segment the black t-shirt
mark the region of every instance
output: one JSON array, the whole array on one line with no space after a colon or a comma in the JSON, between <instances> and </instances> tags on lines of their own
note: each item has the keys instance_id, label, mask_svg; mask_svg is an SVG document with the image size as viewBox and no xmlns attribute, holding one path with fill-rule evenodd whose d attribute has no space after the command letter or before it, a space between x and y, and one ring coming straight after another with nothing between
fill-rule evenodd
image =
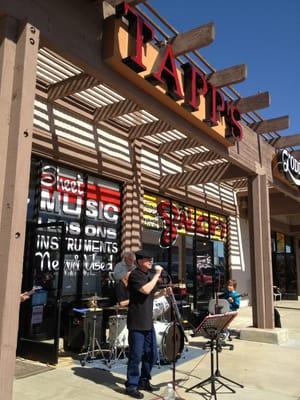
<instances>
[{"instance_id":1,"label":"black t-shirt","mask_svg":"<svg viewBox=\"0 0 300 400\"><path fill-rule=\"evenodd\" d=\"M129 277L128 287L129 293L129 304L127 322L127 326L129 330L148 330L152 329L153 325L153 304L154 294L156 290L156 286L149 295L144 294L139 291L144 285L151 281L154 276L153 272L148 271L144 272L137 267L134 271L132 271Z\"/></svg>"},{"instance_id":2,"label":"black t-shirt","mask_svg":"<svg viewBox=\"0 0 300 400\"><path fill-rule=\"evenodd\" d=\"M123 281L119 280L115 287L115 292L116 302L119 303L122 301L128 300L129 298L129 294L128 289L125 285Z\"/></svg>"}]
</instances>

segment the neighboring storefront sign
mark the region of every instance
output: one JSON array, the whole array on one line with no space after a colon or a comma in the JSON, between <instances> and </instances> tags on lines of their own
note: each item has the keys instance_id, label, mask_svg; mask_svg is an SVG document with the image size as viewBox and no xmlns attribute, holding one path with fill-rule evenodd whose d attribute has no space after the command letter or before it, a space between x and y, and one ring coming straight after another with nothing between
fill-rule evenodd
<instances>
[{"instance_id":1,"label":"neighboring storefront sign","mask_svg":"<svg viewBox=\"0 0 300 400\"><path fill-rule=\"evenodd\" d=\"M194 235L194 234L215 240L226 241L227 237L227 221L225 216L209 212L201 209L179 204L164 198L152 195L144 194L144 226L148 228L161 231L160 242L160 247L167 248L174 244L179 234L184 235Z\"/></svg>"},{"instance_id":2,"label":"neighboring storefront sign","mask_svg":"<svg viewBox=\"0 0 300 400\"><path fill-rule=\"evenodd\" d=\"M236 141L242 140L243 134L243 129L240 123L241 117L240 113L235 105L225 100L221 91L208 82L203 73L193 65L188 63L178 66L177 61L174 56L171 44L167 44L159 49L152 44L155 34L155 28L139 14L137 10L132 8L125 2L116 7L116 15L106 19L103 30L103 59L113 68L164 104L206 133L228 147Z\"/></svg>"},{"instance_id":3,"label":"neighboring storefront sign","mask_svg":"<svg viewBox=\"0 0 300 400\"><path fill-rule=\"evenodd\" d=\"M281 170L289 181L300 187L300 161L299 161L294 157L286 150L284 148L278 155L278 159L281 164Z\"/></svg>"},{"instance_id":4,"label":"neighboring storefront sign","mask_svg":"<svg viewBox=\"0 0 300 400\"><path fill-rule=\"evenodd\" d=\"M38 223L51 223L64 221L66 228L64 267L65 275L74 275L83 267L84 276L103 271L111 271L119 249L120 231L119 227L120 219L120 190L119 185L66 168L48 163L43 163L40 168L39 181L39 200L34 213L38 213ZM59 251L62 251L59 236L53 227L37 231L35 256L39 265L38 270L42 273L50 273L57 270L59 261ZM34 203L34 193L29 201Z\"/></svg>"}]
</instances>

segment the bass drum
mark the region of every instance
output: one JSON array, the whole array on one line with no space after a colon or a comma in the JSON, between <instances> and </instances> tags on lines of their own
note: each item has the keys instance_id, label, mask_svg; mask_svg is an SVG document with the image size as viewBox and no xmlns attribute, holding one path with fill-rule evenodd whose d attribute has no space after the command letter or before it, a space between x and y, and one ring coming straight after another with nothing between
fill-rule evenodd
<instances>
[{"instance_id":1,"label":"bass drum","mask_svg":"<svg viewBox=\"0 0 300 400\"><path fill-rule=\"evenodd\" d=\"M184 335L181 328L177 322L175 322L175 341L174 338L174 328L173 323L166 322L154 321L154 327L156 336L157 346L160 353L160 361L169 362L175 361L180 358L184 348ZM173 347L175 343L175 348Z\"/></svg>"}]
</instances>

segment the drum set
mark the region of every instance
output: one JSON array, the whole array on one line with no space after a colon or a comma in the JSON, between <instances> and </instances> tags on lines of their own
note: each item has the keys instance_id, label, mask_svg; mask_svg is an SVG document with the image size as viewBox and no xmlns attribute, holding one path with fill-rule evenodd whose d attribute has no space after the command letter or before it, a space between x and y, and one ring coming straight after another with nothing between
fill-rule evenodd
<instances>
[{"instance_id":1,"label":"drum set","mask_svg":"<svg viewBox=\"0 0 300 400\"><path fill-rule=\"evenodd\" d=\"M127 313L127 307L113 306L105 309L113 314L108 317L108 349L101 348L99 341L95 336L95 327L91 326L91 330L89 334L89 343L88 350L85 356L81 361L81 365L84 366L86 362L90 362L96 359L100 359L110 368L114 363L127 358L128 346ZM176 361L181 355L184 349L185 341L185 336L183 328L179 320L170 322L170 313L172 308L170 304L170 300L163 296L154 300L153 309L154 328L155 332L157 345L158 365L170 363Z\"/></svg>"},{"instance_id":2,"label":"drum set","mask_svg":"<svg viewBox=\"0 0 300 400\"><path fill-rule=\"evenodd\" d=\"M165 296L154 299L153 308L153 313L154 327L158 353L158 363L169 363L180 358L184 348L184 334L183 330L178 322L175 322L175 327L172 322L167 321L167 314L170 310L170 304L168 300ZM128 346L127 315L120 315L119 313L120 307L115 307L116 311L116 315L109 316L109 344L111 351L110 358L110 362L116 361L122 357L126 357L126 353Z\"/></svg>"}]
</instances>

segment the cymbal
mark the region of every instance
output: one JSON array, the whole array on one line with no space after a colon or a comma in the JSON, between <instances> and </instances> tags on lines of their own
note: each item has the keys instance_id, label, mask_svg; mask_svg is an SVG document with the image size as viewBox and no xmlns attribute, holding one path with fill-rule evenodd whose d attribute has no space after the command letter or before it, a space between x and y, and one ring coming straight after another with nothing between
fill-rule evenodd
<instances>
[{"instance_id":1,"label":"cymbal","mask_svg":"<svg viewBox=\"0 0 300 400\"><path fill-rule=\"evenodd\" d=\"M89 296L91 297L82 298L82 301L96 301L101 300L104 298L97 296Z\"/></svg>"},{"instance_id":2,"label":"cymbal","mask_svg":"<svg viewBox=\"0 0 300 400\"><path fill-rule=\"evenodd\" d=\"M128 308L129 307L120 306L117 305L113 306L105 307L106 310L127 310Z\"/></svg>"}]
</instances>

